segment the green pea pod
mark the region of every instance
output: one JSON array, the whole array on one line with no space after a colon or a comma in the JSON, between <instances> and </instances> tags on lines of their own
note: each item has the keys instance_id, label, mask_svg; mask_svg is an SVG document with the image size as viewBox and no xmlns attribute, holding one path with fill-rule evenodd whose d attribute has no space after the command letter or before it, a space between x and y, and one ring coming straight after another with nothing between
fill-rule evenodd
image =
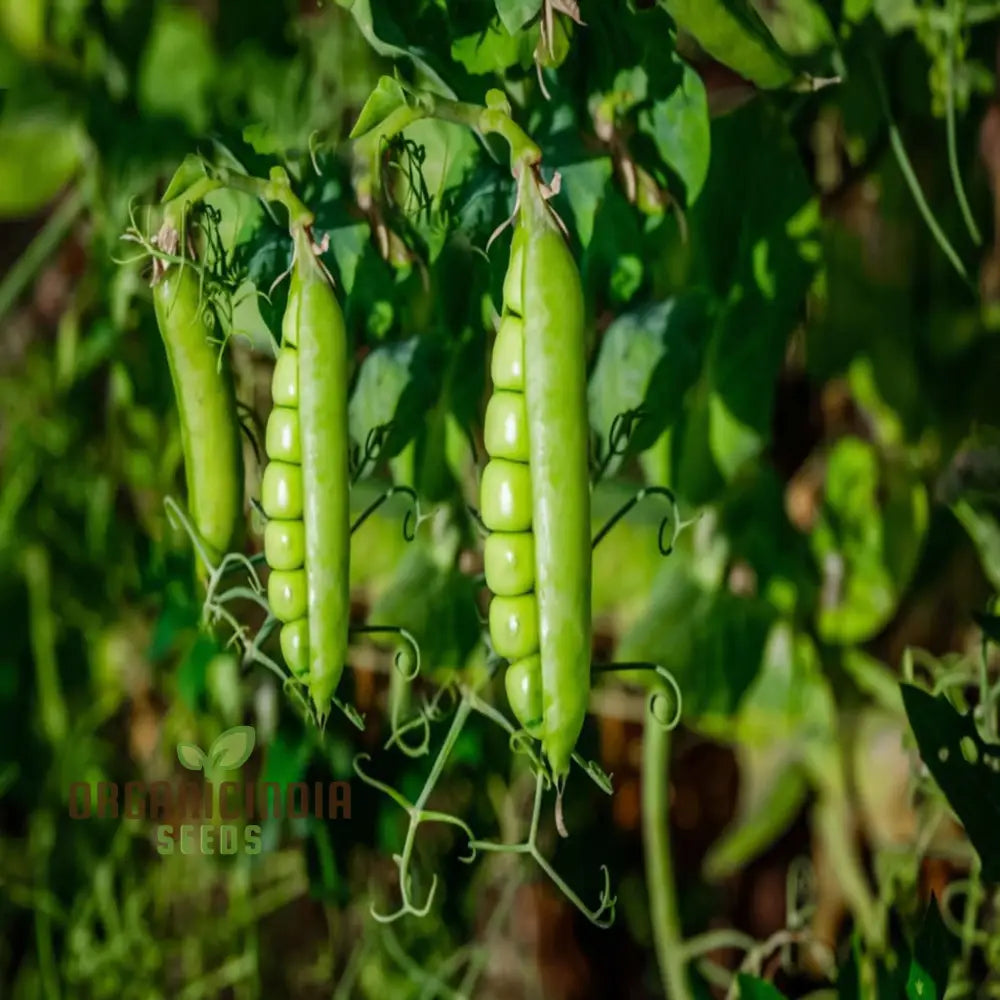
<instances>
[{"instance_id":1,"label":"green pea pod","mask_svg":"<svg viewBox=\"0 0 1000 1000\"><path fill-rule=\"evenodd\" d=\"M507 698L516 717L528 734L540 740L555 777L565 777L585 716L589 693L591 637L590 578L591 571L590 508L583 298L577 267L530 170L526 170L521 180L519 220L515 228L504 288L504 313L494 346L491 367L494 390L485 415L485 446L490 458L481 480L481 515L490 532L485 551L485 577L493 596L488 616L493 650L509 661L506 676Z\"/></svg>"},{"instance_id":2,"label":"green pea pod","mask_svg":"<svg viewBox=\"0 0 1000 1000\"><path fill-rule=\"evenodd\" d=\"M349 582L350 542L348 404L348 346L344 317L331 285L315 255L306 229L300 226L294 229L295 258L282 330L282 344L272 378L273 409L267 425L266 448L269 461L262 486L262 505L269 520L265 534L265 556L271 571L268 590L272 612L283 624L280 637L282 652L291 670L306 681L320 719L327 715L347 658L350 605Z\"/></svg>"},{"instance_id":3,"label":"green pea pod","mask_svg":"<svg viewBox=\"0 0 1000 1000\"><path fill-rule=\"evenodd\" d=\"M189 511L195 528L209 549L214 562L229 551L243 517L243 482L241 441L232 376L228 365L220 362L198 275L193 265L175 262L157 263L153 287L153 299L158 325L166 350L180 421ZM161 248L175 253L181 238L173 223L167 221L157 237Z\"/></svg>"},{"instance_id":4,"label":"green pea pod","mask_svg":"<svg viewBox=\"0 0 1000 1000\"><path fill-rule=\"evenodd\" d=\"M680 28L689 33L710 56L762 89L780 88L792 82L796 74L783 50L779 47L766 25L748 0L661 0L662 5Z\"/></svg>"},{"instance_id":5,"label":"green pea pod","mask_svg":"<svg viewBox=\"0 0 1000 1000\"><path fill-rule=\"evenodd\" d=\"M522 178L520 226L524 229L522 291L524 326L524 373L532 488L532 505L544 722L544 749L557 779L568 772L571 754L582 729L589 698L591 643L591 526L589 470L589 435L583 293L578 268L530 170Z\"/></svg>"}]
</instances>

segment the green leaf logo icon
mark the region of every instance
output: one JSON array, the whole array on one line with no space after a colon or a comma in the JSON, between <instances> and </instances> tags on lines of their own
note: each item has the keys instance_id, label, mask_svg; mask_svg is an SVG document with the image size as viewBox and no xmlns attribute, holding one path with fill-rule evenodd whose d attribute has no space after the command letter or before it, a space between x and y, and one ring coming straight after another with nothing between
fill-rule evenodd
<instances>
[{"instance_id":1,"label":"green leaf logo icon","mask_svg":"<svg viewBox=\"0 0 1000 1000\"><path fill-rule=\"evenodd\" d=\"M177 755L180 762L185 768L195 771L203 770L207 760L205 753L196 745L187 743L179 743L177 746Z\"/></svg>"},{"instance_id":2,"label":"green leaf logo icon","mask_svg":"<svg viewBox=\"0 0 1000 1000\"><path fill-rule=\"evenodd\" d=\"M214 742L209 751L208 758L212 770L235 770L242 766L250 756L255 744L255 730L249 726L236 726L222 733Z\"/></svg>"}]
</instances>

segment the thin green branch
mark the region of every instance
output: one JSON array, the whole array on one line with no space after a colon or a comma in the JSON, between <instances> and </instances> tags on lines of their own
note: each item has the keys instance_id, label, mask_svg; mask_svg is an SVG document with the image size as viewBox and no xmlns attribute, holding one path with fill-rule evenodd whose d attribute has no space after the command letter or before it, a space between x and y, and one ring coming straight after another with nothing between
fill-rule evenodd
<instances>
[{"instance_id":1,"label":"thin green branch","mask_svg":"<svg viewBox=\"0 0 1000 1000\"><path fill-rule=\"evenodd\" d=\"M975 245L979 247L982 243L982 237L972 214L962 179L958 161L956 131L955 92L956 88L955 75L955 55L960 27L956 22L948 40L946 95L946 122L948 162L956 197L966 226Z\"/></svg>"},{"instance_id":2,"label":"thin green branch","mask_svg":"<svg viewBox=\"0 0 1000 1000\"><path fill-rule=\"evenodd\" d=\"M672 860L669 827L669 778L670 732L647 718L643 736L642 804L643 836L647 881L653 937L664 990L668 1000L694 1000L687 976Z\"/></svg>"},{"instance_id":3,"label":"thin green branch","mask_svg":"<svg viewBox=\"0 0 1000 1000\"><path fill-rule=\"evenodd\" d=\"M85 195L82 185L71 191L55 209L29 245L0 282L0 319L4 318L38 271L60 245L74 222L85 206Z\"/></svg>"},{"instance_id":4,"label":"thin green branch","mask_svg":"<svg viewBox=\"0 0 1000 1000\"><path fill-rule=\"evenodd\" d=\"M519 174L524 165L533 166L541 161L541 151L537 144L514 122L509 105L502 91L492 90L488 92L485 107L448 99L432 93L405 88L407 104L396 108L371 130L363 134L366 142L379 149L383 143L397 135L410 125L422 119L430 118L465 126L482 135L496 134L510 146L510 162L512 173Z\"/></svg>"},{"instance_id":5,"label":"thin green branch","mask_svg":"<svg viewBox=\"0 0 1000 1000\"><path fill-rule=\"evenodd\" d=\"M872 69L881 106L887 122L891 146L900 169L907 183L918 209L933 237L955 270L970 289L976 291L963 262L940 226L923 193L892 113L887 93L880 69L873 55L869 53Z\"/></svg>"}]
</instances>

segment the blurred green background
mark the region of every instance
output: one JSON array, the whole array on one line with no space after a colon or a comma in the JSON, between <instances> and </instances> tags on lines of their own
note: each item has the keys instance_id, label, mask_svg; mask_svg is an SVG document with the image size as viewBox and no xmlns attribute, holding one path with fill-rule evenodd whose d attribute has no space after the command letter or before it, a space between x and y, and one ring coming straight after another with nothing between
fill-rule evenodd
<instances>
[{"instance_id":1,"label":"blurred green background","mask_svg":"<svg viewBox=\"0 0 1000 1000\"><path fill-rule=\"evenodd\" d=\"M581 3L582 27L566 3L363 0L338 5L251 0L0 0L0 997L49 998L662 997L663 950L680 955L680 938L730 926L760 942L787 927L828 949L841 969L868 962L889 997L932 892L945 900L954 998L997 970L997 909L960 825L918 764L897 682L904 674L953 691L958 709L978 705L989 737L995 663L974 620L1000 584L1000 255L992 243L1000 162L995 5L954 0L762 0L756 7L799 71L839 83L763 94L704 52L653 3ZM571 838L560 842L546 807L540 845L587 906L598 901L606 863L618 901L615 926L599 930L524 856L490 853L463 864L464 835L455 826L422 825L414 862L416 899L438 880L429 916L383 926L369 912L395 908L406 812L353 772L355 753L373 753L370 771L414 801L431 764L386 747L392 709L477 677L481 697L506 713L502 681L483 682L479 546L464 504L476 502L488 340L508 243L482 253L513 202L509 174L492 147L434 123L385 151L386 191L373 183L370 155L346 136L381 73L477 102L499 85L563 182L556 201L582 265L589 313L591 426L602 448L618 413L642 407L644 420L595 493L595 527L645 483L671 486L690 525L667 560L655 548L661 510L640 507L595 550L595 658L657 661L676 676L684 701L681 729L651 741L641 677L599 684L580 751L615 776L612 798L577 774L565 804ZM368 716L364 733L335 715L322 735L303 721L275 679L204 629L188 543L167 521L163 498L182 495L182 454L171 384L149 297L148 266L122 238L131 224L150 233L151 210L178 164L191 152L261 174L281 163L318 218L356 349L352 434L393 418L404 431L351 498L358 512L392 480L416 486L429 517L407 547L394 500L354 537L354 618L404 624L420 638L426 675L412 694L393 676L391 646L358 645L343 695ZM160 857L149 821L68 819L71 782L178 780L177 742L206 746L236 724L254 725L257 743L241 777L274 782L352 780L350 820L267 820L260 855ZM244 304L223 324L246 424L247 497L259 492L258 433L269 407L269 334L278 335L289 246L280 224L246 199L215 202ZM479 836L523 838L534 783L503 729L476 715L456 742L430 805L461 816ZM690 954L690 996L721 995L744 951L702 938ZM824 987L823 952L801 949L776 974L789 997ZM669 792L669 827L650 792L660 785ZM260 550L257 515L248 509L249 551ZM551 14L558 42L547 51L540 32ZM649 867L660 850L674 858L674 872Z\"/></svg>"}]
</instances>

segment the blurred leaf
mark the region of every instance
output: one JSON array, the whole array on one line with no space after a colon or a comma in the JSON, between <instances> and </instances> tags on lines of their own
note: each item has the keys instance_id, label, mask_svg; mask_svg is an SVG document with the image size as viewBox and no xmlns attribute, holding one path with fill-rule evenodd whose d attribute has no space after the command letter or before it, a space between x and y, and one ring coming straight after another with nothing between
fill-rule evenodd
<instances>
[{"instance_id":1,"label":"blurred leaf","mask_svg":"<svg viewBox=\"0 0 1000 1000\"><path fill-rule=\"evenodd\" d=\"M703 722L712 726L733 715L760 668L766 639L774 618L774 611L762 601L738 597L724 590L707 592L682 566L675 553L665 563L655 583L646 615L622 639L617 655L621 660L654 662L671 671L681 688L685 723L696 728Z\"/></svg>"},{"instance_id":2,"label":"blurred leaf","mask_svg":"<svg viewBox=\"0 0 1000 1000\"><path fill-rule=\"evenodd\" d=\"M531 66L538 32L510 31L501 20L494 20L483 31L457 38L451 44L451 57L463 65L467 71L475 75L491 73L500 73L513 66L520 66L523 70Z\"/></svg>"},{"instance_id":3,"label":"blurred leaf","mask_svg":"<svg viewBox=\"0 0 1000 1000\"><path fill-rule=\"evenodd\" d=\"M257 153L261 155L273 155L283 151L284 145L282 138L276 134L266 125L262 123L253 123L243 128L242 135L243 140Z\"/></svg>"},{"instance_id":4,"label":"blurred leaf","mask_svg":"<svg viewBox=\"0 0 1000 1000\"><path fill-rule=\"evenodd\" d=\"M786 1000L783 994L771 983L741 972L737 974L739 1000Z\"/></svg>"},{"instance_id":5,"label":"blurred leaf","mask_svg":"<svg viewBox=\"0 0 1000 1000\"><path fill-rule=\"evenodd\" d=\"M995 590L1000 590L1000 458L1000 433L996 428L985 426L980 428L958 448L938 482L937 492L940 499L951 506L952 512L968 533L978 552L983 569Z\"/></svg>"},{"instance_id":6,"label":"blurred leaf","mask_svg":"<svg viewBox=\"0 0 1000 1000\"><path fill-rule=\"evenodd\" d=\"M926 1000L930 997L944 998L948 983L951 965L961 954L961 942L946 926L941 914L937 897L932 894L914 944L914 954L907 990L908 1000Z\"/></svg>"},{"instance_id":7,"label":"blurred leaf","mask_svg":"<svg viewBox=\"0 0 1000 1000\"><path fill-rule=\"evenodd\" d=\"M349 413L352 434L362 446L368 434L377 428L386 428L388 433L380 453L380 458L389 459L398 454L423 426L423 416L432 405L437 392L439 372L434 345L426 339L413 337L408 340L379 346L368 355L361 367L356 387L350 400Z\"/></svg>"},{"instance_id":8,"label":"blurred leaf","mask_svg":"<svg viewBox=\"0 0 1000 1000\"><path fill-rule=\"evenodd\" d=\"M219 646L213 638L203 633L198 633L189 650L177 668L176 678L178 695L189 708L196 709L200 706L207 687L208 666L219 652ZM154 639L154 649L156 648L158 635ZM164 620L162 618L158 630L158 634ZM164 637L172 643L173 637ZM155 659L152 650L150 654L151 659Z\"/></svg>"},{"instance_id":9,"label":"blurred leaf","mask_svg":"<svg viewBox=\"0 0 1000 1000\"><path fill-rule=\"evenodd\" d=\"M828 457L825 500L811 538L813 551L826 579L817 619L820 635L828 641L846 643L861 641L873 635L888 621L913 573L925 534L929 515L926 491L918 479L903 469L888 469L880 476L877 454L869 443L848 436L837 443ZM880 493L884 498L881 512L879 506Z\"/></svg>"},{"instance_id":10,"label":"blurred leaf","mask_svg":"<svg viewBox=\"0 0 1000 1000\"><path fill-rule=\"evenodd\" d=\"M394 77L382 76L364 105L348 137L353 139L363 135L380 125L393 112L408 105L408 99L400 83Z\"/></svg>"},{"instance_id":11,"label":"blurred leaf","mask_svg":"<svg viewBox=\"0 0 1000 1000\"><path fill-rule=\"evenodd\" d=\"M505 28L509 34L514 35L532 19L538 15L542 7L542 0L495 0L497 12Z\"/></svg>"},{"instance_id":12,"label":"blurred leaf","mask_svg":"<svg viewBox=\"0 0 1000 1000\"><path fill-rule=\"evenodd\" d=\"M589 244L592 238L596 212L612 174L612 165L609 157L598 157L562 164L559 169L562 185L561 190L571 208L576 232L581 244L585 247Z\"/></svg>"},{"instance_id":13,"label":"blurred leaf","mask_svg":"<svg viewBox=\"0 0 1000 1000\"><path fill-rule=\"evenodd\" d=\"M790 523L785 507L785 486L771 467L762 463L746 469L727 491L721 509L724 528L730 539L734 558L745 560L755 575L758 592L765 597L781 612L791 614L798 608L812 608L817 590L817 574L807 538Z\"/></svg>"},{"instance_id":14,"label":"blurred leaf","mask_svg":"<svg viewBox=\"0 0 1000 1000\"><path fill-rule=\"evenodd\" d=\"M49 203L69 181L81 166L85 145L76 122L47 115L0 118L0 219L31 215Z\"/></svg>"},{"instance_id":15,"label":"blurred leaf","mask_svg":"<svg viewBox=\"0 0 1000 1000\"><path fill-rule=\"evenodd\" d=\"M211 117L210 94L217 70L216 58L207 22L196 10L172 4L159 4L141 64L138 83L139 98L145 110L152 114L173 117L185 122L193 133L200 134L205 131Z\"/></svg>"},{"instance_id":16,"label":"blurred leaf","mask_svg":"<svg viewBox=\"0 0 1000 1000\"><path fill-rule=\"evenodd\" d=\"M721 63L762 88L775 88L787 85L793 79L793 72L788 60L749 0L719 0L710 7L704 4L704 0L660 0L681 29L690 33L704 50Z\"/></svg>"},{"instance_id":17,"label":"blurred leaf","mask_svg":"<svg viewBox=\"0 0 1000 1000\"><path fill-rule=\"evenodd\" d=\"M261 784L271 782L276 783L283 788L295 782L302 780L311 752L310 746L299 731L296 739L291 739L280 730L268 745L260 779Z\"/></svg>"},{"instance_id":18,"label":"blurred leaf","mask_svg":"<svg viewBox=\"0 0 1000 1000\"><path fill-rule=\"evenodd\" d=\"M818 651L809 636L794 631L789 621L780 621L770 630L761 660L759 673L744 697L735 723L719 733L749 745L765 747L779 740L791 741L791 756L798 760L804 756L805 745L812 740L820 744L836 742L837 712L832 690L822 670Z\"/></svg>"},{"instance_id":19,"label":"blurred leaf","mask_svg":"<svg viewBox=\"0 0 1000 1000\"><path fill-rule=\"evenodd\" d=\"M650 135L662 160L679 175L684 185L687 205L692 205L698 198L708 174L711 138L707 97L704 83L696 71L672 52L671 59L676 71L670 80L671 88L665 97L654 96L650 108L641 112L638 121L640 129Z\"/></svg>"},{"instance_id":20,"label":"blurred leaf","mask_svg":"<svg viewBox=\"0 0 1000 1000\"><path fill-rule=\"evenodd\" d=\"M174 173L161 198L161 203L165 204L188 190L192 185L206 177L207 173L204 160L196 154L188 154Z\"/></svg>"},{"instance_id":21,"label":"blurred leaf","mask_svg":"<svg viewBox=\"0 0 1000 1000\"><path fill-rule=\"evenodd\" d=\"M782 5L773 7L761 5L758 9L779 46L791 56L806 56L835 43L836 33L823 3L816 0L783 0ZM826 8L841 8L840 0L825 3Z\"/></svg>"},{"instance_id":22,"label":"blurred leaf","mask_svg":"<svg viewBox=\"0 0 1000 1000\"><path fill-rule=\"evenodd\" d=\"M626 454L636 454L651 446L663 431L675 423L683 411L686 394L697 378L708 341L709 315L707 298L699 292L690 292L676 298L638 308L618 316L606 330L588 388L588 396L591 425L605 449L615 417L630 411L642 411L633 431ZM608 468L612 474L620 464L622 456Z\"/></svg>"},{"instance_id":23,"label":"blurred leaf","mask_svg":"<svg viewBox=\"0 0 1000 1000\"><path fill-rule=\"evenodd\" d=\"M48 0L0 0L0 37L4 37L19 54L29 59L37 59L43 54L46 40L45 35L45 25L48 5Z\"/></svg>"},{"instance_id":24,"label":"blurred leaf","mask_svg":"<svg viewBox=\"0 0 1000 1000\"><path fill-rule=\"evenodd\" d=\"M481 639L475 595L475 586L471 578L441 563L430 545L419 537L408 548L399 565L393 582L371 609L371 621L402 626L412 633L420 645L423 668L429 675L463 667Z\"/></svg>"},{"instance_id":25,"label":"blurred leaf","mask_svg":"<svg viewBox=\"0 0 1000 1000\"><path fill-rule=\"evenodd\" d=\"M731 824L711 846L703 861L703 873L711 881L723 880L741 870L766 850L787 831L800 812L809 795L809 786L801 766L790 760L786 748L779 745L769 748L737 744L740 767L740 798L736 816Z\"/></svg>"},{"instance_id":26,"label":"blurred leaf","mask_svg":"<svg viewBox=\"0 0 1000 1000\"><path fill-rule=\"evenodd\" d=\"M960 715L943 694L935 697L912 685L902 683L901 688L907 716L916 738L921 758L962 823L981 861L983 878L989 882L1000 882L1000 843L996 836L1000 815L1000 744L987 743L980 734L971 714Z\"/></svg>"},{"instance_id":27,"label":"blurred leaf","mask_svg":"<svg viewBox=\"0 0 1000 1000\"><path fill-rule=\"evenodd\" d=\"M763 104L753 104L712 122L713 155L705 188L690 216L699 273L724 303L709 349L709 442L716 464L728 481L770 441L774 388L785 353L786 341L797 321L820 254L818 241L819 209L796 148L781 120ZM743 183L732 184L732 168L739 162Z\"/></svg>"},{"instance_id":28,"label":"blurred leaf","mask_svg":"<svg viewBox=\"0 0 1000 1000\"><path fill-rule=\"evenodd\" d=\"M358 27L368 43L379 55L392 59L401 57L412 61L415 67L422 71L443 95L452 98L456 96L443 75L437 59L428 49L411 43L383 4L373 4L371 0L337 0L338 4L350 11Z\"/></svg>"},{"instance_id":29,"label":"blurred leaf","mask_svg":"<svg viewBox=\"0 0 1000 1000\"><path fill-rule=\"evenodd\" d=\"M906 994L907 1000L936 1000L943 996L930 976L917 961L910 961L909 972L906 987Z\"/></svg>"},{"instance_id":30,"label":"blurred leaf","mask_svg":"<svg viewBox=\"0 0 1000 1000\"><path fill-rule=\"evenodd\" d=\"M978 511L966 500L958 500L951 507L956 518L967 532L977 551L984 573L994 589L1000 592L1000 523L993 515L986 511Z\"/></svg>"}]
</instances>

